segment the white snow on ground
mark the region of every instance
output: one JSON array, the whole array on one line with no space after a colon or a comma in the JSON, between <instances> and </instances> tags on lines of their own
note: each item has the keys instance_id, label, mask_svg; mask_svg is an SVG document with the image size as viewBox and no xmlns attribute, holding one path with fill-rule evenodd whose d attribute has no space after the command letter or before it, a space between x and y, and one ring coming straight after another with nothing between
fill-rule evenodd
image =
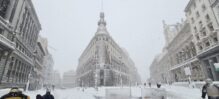
<instances>
[{"instance_id":1,"label":"white snow on ground","mask_svg":"<svg viewBox=\"0 0 219 99\"><path fill-rule=\"evenodd\" d=\"M102 87L97 89L99 90L97 91L93 88L86 88L83 92L82 88L64 89L56 89L51 93L54 95L55 99L95 99L95 96L104 97L105 97L105 89L109 89L109 88L109 87ZM175 86L162 86L162 88L166 89L168 97L167 99L201 99L201 93L200 89L190 88ZM44 95L46 91L44 90L37 90L39 91L35 91L23 92L27 95L31 97L31 99L35 99L37 94L39 94ZM140 97L141 95L141 88L139 87L132 87L131 89L131 93L133 97ZM9 92L10 89L4 89L0 90L0 96L1 96ZM110 87L111 88L114 89L119 89L119 87ZM125 88L129 88L130 90L130 87L123 87ZM155 86L154 87L155 89Z\"/></svg>"},{"instance_id":2,"label":"white snow on ground","mask_svg":"<svg viewBox=\"0 0 219 99\"><path fill-rule=\"evenodd\" d=\"M173 86L164 86L165 90L166 88L168 99L201 99L201 91L200 89L192 88L185 87Z\"/></svg>"}]
</instances>

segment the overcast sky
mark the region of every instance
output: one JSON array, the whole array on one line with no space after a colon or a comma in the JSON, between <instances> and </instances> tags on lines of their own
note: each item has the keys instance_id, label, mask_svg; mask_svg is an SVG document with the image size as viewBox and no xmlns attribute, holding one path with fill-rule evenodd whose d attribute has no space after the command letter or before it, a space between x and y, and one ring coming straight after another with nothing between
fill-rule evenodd
<instances>
[{"instance_id":1,"label":"overcast sky","mask_svg":"<svg viewBox=\"0 0 219 99\"><path fill-rule=\"evenodd\" d=\"M150 76L149 71L149 67L154 58L157 54L161 52L165 42L163 33L162 20L165 20L167 24L173 24L181 21L181 18L184 18L184 9L189 0L104 0L104 8L105 18L107 23L107 27L110 34L119 45L127 50L130 56L133 60L140 74L143 81L147 79ZM97 23L99 19L99 14L101 10L101 0L33 0L34 5L38 15L40 22L42 26L42 30L40 34L48 39L50 46L57 50L50 50L53 56L55 63L54 69L58 70L62 73L69 70L76 69L78 64L78 60L80 56L94 35L97 29Z\"/></svg>"}]
</instances>

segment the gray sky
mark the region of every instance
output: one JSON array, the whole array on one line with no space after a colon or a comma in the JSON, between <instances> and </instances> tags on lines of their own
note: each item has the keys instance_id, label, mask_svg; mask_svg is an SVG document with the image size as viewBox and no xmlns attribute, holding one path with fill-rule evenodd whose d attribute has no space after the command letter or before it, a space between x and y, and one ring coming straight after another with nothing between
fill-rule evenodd
<instances>
[{"instance_id":1,"label":"gray sky","mask_svg":"<svg viewBox=\"0 0 219 99\"><path fill-rule=\"evenodd\" d=\"M160 53L165 43L164 39L162 23L163 18L167 24L172 24L180 21L184 16L184 9L189 0L104 0L104 10L106 18L107 26L109 33L120 46L126 49L135 63L136 66L143 81L149 77L149 67L154 57L159 53ZM33 0L34 5L41 23L42 27L41 35L48 38L49 45L53 47L57 50L50 50L53 56L55 63L54 68L62 73L72 69L76 69L78 63L78 59L94 35L97 29L97 23L99 19L99 13L101 10L101 0Z\"/></svg>"}]
</instances>

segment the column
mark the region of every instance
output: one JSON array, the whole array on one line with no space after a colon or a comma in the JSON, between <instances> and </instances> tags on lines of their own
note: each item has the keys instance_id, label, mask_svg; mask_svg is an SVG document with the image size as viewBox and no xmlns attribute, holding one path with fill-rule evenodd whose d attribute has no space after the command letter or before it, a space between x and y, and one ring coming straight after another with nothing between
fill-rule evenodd
<instances>
[{"instance_id":1,"label":"column","mask_svg":"<svg viewBox=\"0 0 219 99\"><path fill-rule=\"evenodd\" d=\"M217 80L217 74L216 76L215 70L214 63L212 59L209 59L210 67L212 72L213 78L213 80Z\"/></svg>"},{"instance_id":2,"label":"column","mask_svg":"<svg viewBox=\"0 0 219 99\"><path fill-rule=\"evenodd\" d=\"M5 56L5 63L3 64L4 68L3 72L2 79L3 82L7 82L7 74L9 67L9 65L12 59L11 54L11 52L7 52L9 53Z\"/></svg>"},{"instance_id":3,"label":"column","mask_svg":"<svg viewBox=\"0 0 219 99\"><path fill-rule=\"evenodd\" d=\"M12 73L13 77L12 79L12 83L15 83L16 79L16 72L17 68L19 65L19 60L16 60L16 63Z\"/></svg>"},{"instance_id":4,"label":"column","mask_svg":"<svg viewBox=\"0 0 219 99\"><path fill-rule=\"evenodd\" d=\"M8 82L12 83L11 82L12 76L12 72L15 65L15 59L14 56L10 64L10 69L9 67L10 71L10 74L8 76Z\"/></svg>"},{"instance_id":5,"label":"column","mask_svg":"<svg viewBox=\"0 0 219 99\"><path fill-rule=\"evenodd\" d=\"M12 81L14 77L13 73L16 67L17 61L17 60L16 58L14 65L13 65L11 70L9 82L12 83Z\"/></svg>"},{"instance_id":6,"label":"column","mask_svg":"<svg viewBox=\"0 0 219 99\"><path fill-rule=\"evenodd\" d=\"M9 21L13 8L15 0L10 0L10 2L8 6L7 11L5 17L5 19Z\"/></svg>"}]
</instances>

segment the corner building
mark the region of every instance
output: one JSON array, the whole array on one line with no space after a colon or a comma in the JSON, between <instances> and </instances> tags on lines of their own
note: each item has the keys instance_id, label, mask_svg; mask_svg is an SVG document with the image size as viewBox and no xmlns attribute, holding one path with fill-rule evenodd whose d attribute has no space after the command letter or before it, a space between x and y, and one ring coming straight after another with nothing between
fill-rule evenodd
<instances>
[{"instance_id":1,"label":"corner building","mask_svg":"<svg viewBox=\"0 0 219 99\"><path fill-rule=\"evenodd\" d=\"M104 13L100 13L100 19L98 23L98 27L97 31L95 35L92 39L87 47L82 54L79 59L79 63L76 71L77 77L76 81L78 86L84 86L88 87L97 86L120 86L124 85L135 84L132 82L137 82L139 81L134 78L138 78L140 77L135 77L133 76L137 75L137 71L132 60L130 58L127 52L121 48L119 46L113 39L109 34L106 28L106 23L104 19Z\"/></svg>"}]
</instances>

